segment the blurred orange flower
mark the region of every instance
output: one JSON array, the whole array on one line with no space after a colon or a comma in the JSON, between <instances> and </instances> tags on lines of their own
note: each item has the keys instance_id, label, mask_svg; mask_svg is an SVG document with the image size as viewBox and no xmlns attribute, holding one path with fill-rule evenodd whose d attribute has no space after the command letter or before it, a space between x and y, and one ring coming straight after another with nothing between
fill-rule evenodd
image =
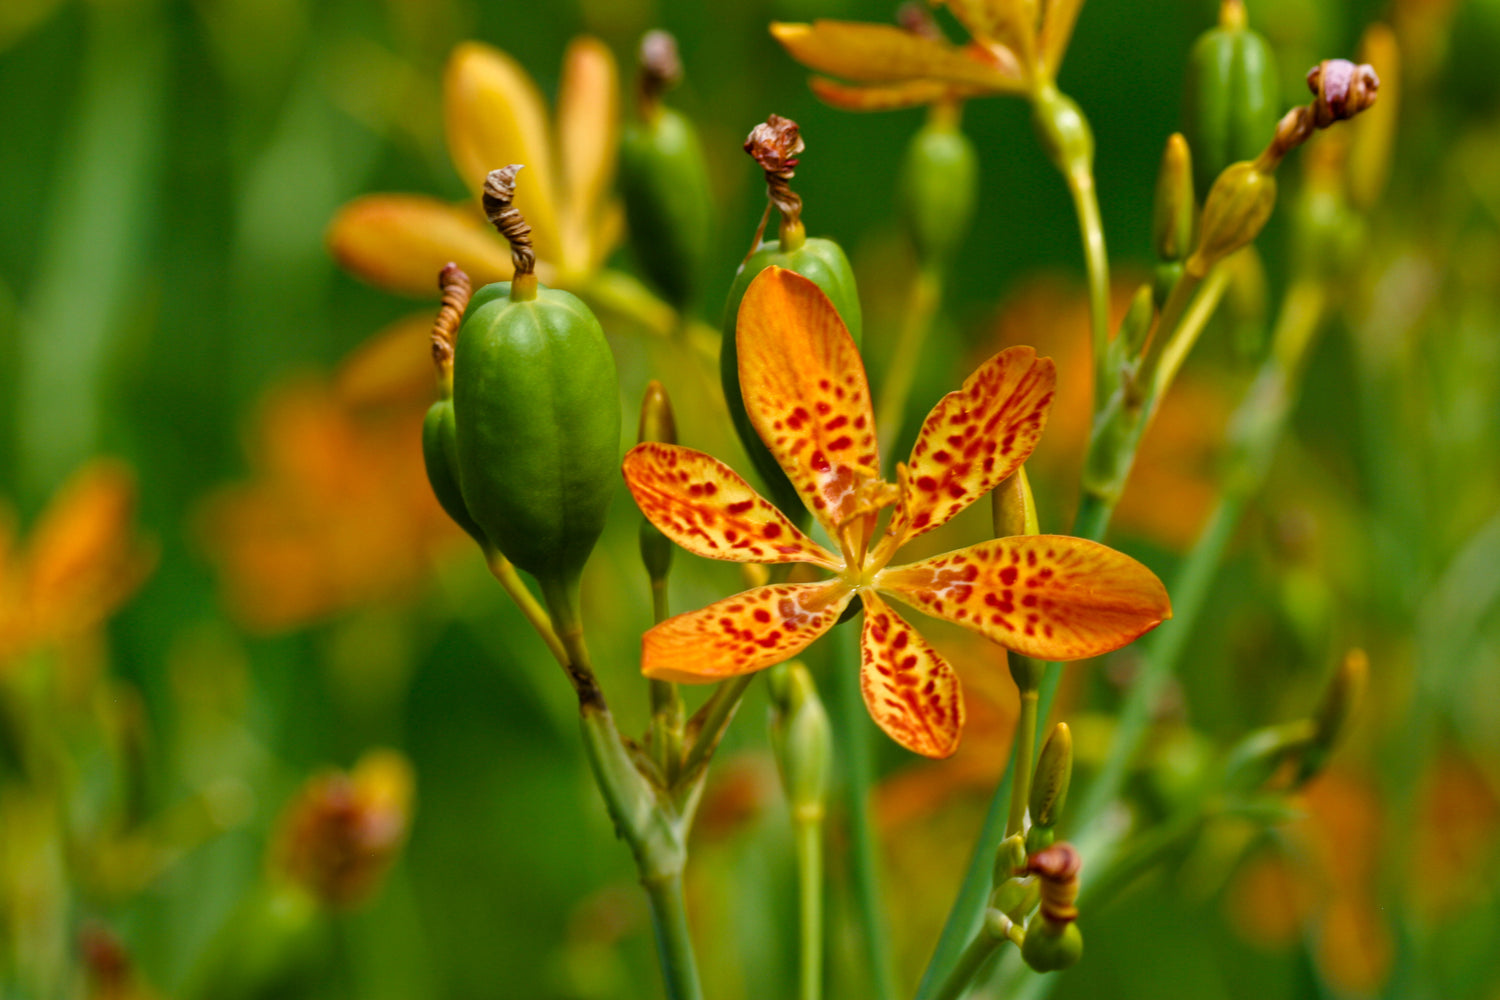
<instances>
[{"instance_id":1,"label":"blurred orange flower","mask_svg":"<svg viewBox=\"0 0 1500 1000\"><path fill-rule=\"evenodd\" d=\"M294 378L271 390L260 406L248 446L253 479L211 495L200 514L199 536L217 570L229 609L246 627L269 632L299 627L355 606L404 596L426 577L435 554L462 536L436 503L426 479L421 452L422 419L433 392L431 368L425 361L430 320L411 319L392 326L350 356L330 380L313 376ZM410 364L409 355L425 363Z\"/></svg>"},{"instance_id":2,"label":"blurred orange flower","mask_svg":"<svg viewBox=\"0 0 1500 1000\"><path fill-rule=\"evenodd\" d=\"M479 285L511 278L509 245L489 226L478 204L488 171L515 162L528 167L514 202L531 227L540 280L549 285L574 289L600 266L621 236L624 215L609 195L618 147L619 101L615 62L609 50L596 39L581 36L572 42L565 55L555 130L549 125L545 103L530 77L509 55L478 42L464 42L452 52L444 79L444 116L450 154L456 170L475 198L471 204L457 205L422 195L379 194L362 197L343 207L331 224L326 238L339 264L373 285L415 295L435 295L439 270L454 261Z\"/></svg>"},{"instance_id":3,"label":"blurred orange flower","mask_svg":"<svg viewBox=\"0 0 1500 1000\"><path fill-rule=\"evenodd\" d=\"M0 665L38 646L63 641L94 631L137 590L155 566L156 548L135 529L136 486L133 474L122 462L97 458L79 469L54 495L34 525L24 546L18 544L14 511L0 503Z\"/></svg>"}]
</instances>

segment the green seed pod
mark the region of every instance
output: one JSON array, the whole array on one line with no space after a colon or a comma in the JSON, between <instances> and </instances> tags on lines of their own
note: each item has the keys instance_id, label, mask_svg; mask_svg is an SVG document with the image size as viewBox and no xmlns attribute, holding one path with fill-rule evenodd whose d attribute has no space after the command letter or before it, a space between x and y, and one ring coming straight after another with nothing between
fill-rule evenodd
<instances>
[{"instance_id":1,"label":"green seed pod","mask_svg":"<svg viewBox=\"0 0 1500 1000\"><path fill-rule=\"evenodd\" d=\"M972 143L957 125L955 113L950 109L935 108L927 123L914 135L907 148L902 165L900 187L903 218L922 262L940 265L946 264L962 242L972 219L977 189L977 157Z\"/></svg>"},{"instance_id":2,"label":"green seed pod","mask_svg":"<svg viewBox=\"0 0 1500 1000\"><path fill-rule=\"evenodd\" d=\"M1189 53L1184 89L1183 131L1193 152L1193 174L1197 190L1207 190L1219 173L1236 161L1253 159L1272 139L1280 109L1277 68L1269 42L1247 26L1242 0L1223 0L1219 25L1200 36Z\"/></svg>"},{"instance_id":3,"label":"green seed pod","mask_svg":"<svg viewBox=\"0 0 1500 1000\"><path fill-rule=\"evenodd\" d=\"M762 242L741 265L730 288L721 328L720 375L728 408L739 437L765 483L771 498L793 521L805 526L810 515L786 476L751 424L739 386L736 332L740 303L751 282L762 270L773 265L792 270L812 280L827 295L858 346L862 343L862 319L853 271L843 250L833 240L806 237L800 218L801 199L791 192L788 184L802 144L796 123L772 114L766 123L753 130L745 148L765 170L770 198L781 218L779 239Z\"/></svg>"},{"instance_id":4,"label":"green seed pod","mask_svg":"<svg viewBox=\"0 0 1500 1000\"><path fill-rule=\"evenodd\" d=\"M668 33L653 30L642 40L639 119L626 124L621 135L619 177L631 247L647 276L679 311L696 303L711 242L713 206L705 160L695 127L684 115L660 103L660 95L681 76L675 44Z\"/></svg>"},{"instance_id":5,"label":"green seed pod","mask_svg":"<svg viewBox=\"0 0 1500 1000\"><path fill-rule=\"evenodd\" d=\"M452 397L438 400L429 407L423 426L423 452L427 475L435 496L446 513L484 549L491 548L482 528L475 522L464 503L456 474L456 435Z\"/></svg>"},{"instance_id":6,"label":"green seed pod","mask_svg":"<svg viewBox=\"0 0 1500 1000\"><path fill-rule=\"evenodd\" d=\"M1073 922L1055 926L1038 919L1033 919L1027 928L1021 951L1022 958L1030 968L1038 972L1060 971L1076 964L1082 958L1083 940L1077 924Z\"/></svg>"},{"instance_id":7,"label":"green seed pod","mask_svg":"<svg viewBox=\"0 0 1500 1000\"><path fill-rule=\"evenodd\" d=\"M454 409L459 477L464 503L486 535L512 563L536 576L544 585L575 582L602 530L617 477L620 425L614 360L599 323L587 306L569 292L537 286L534 299L516 299L509 281L481 288L471 301L459 335L454 366Z\"/></svg>"}]
</instances>

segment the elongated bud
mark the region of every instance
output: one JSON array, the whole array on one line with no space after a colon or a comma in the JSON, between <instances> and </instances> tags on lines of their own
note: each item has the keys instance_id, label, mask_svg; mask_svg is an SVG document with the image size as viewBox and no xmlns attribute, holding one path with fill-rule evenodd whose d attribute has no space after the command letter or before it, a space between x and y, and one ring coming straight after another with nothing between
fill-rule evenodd
<instances>
[{"instance_id":1,"label":"elongated bud","mask_svg":"<svg viewBox=\"0 0 1500 1000\"><path fill-rule=\"evenodd\" d=\"M1157 177L1153 210L1152 237L1157 258L1165 262L1181 261L1190 252L1196 211L1191 157L1187 141L1181 133L1174 133L1167 141Z\"/></svg>"},{"instance_id":2,"label":"elongated bud","mask_svg":"<svg viewBox=\"0 0 1500 1000\"><path fill-rule=\"evenodd\" d=\"M675 444L677 440L675 420L669 399L663 386L659 381L653 380L647 385L642 405L637 438L638 443L657 442ZM664 580L669 573L675 545L647 519L642 518L639 534L639 546L643 562L653 583Z\"/></svg>"},{"instance_id":3,"label":"elongated bud","mask_svg":"<svg viewBox=\"0 0 1500 1000\"><path fill-rule=\"evenodd\" d=\"M1252 791L1260 789L1280 776L1280 783L1284 784L1288 762L1302 761L1315 740L1316 730L1313 720L1303 719L1256 730L1245 737L1230 752L1225 768L1224 784L1228 789L1238 791Z\"/></svg>"},{"instance_id":4,"label":"elongated bud","mask_svg":"<svg viewBox=\"0 0 1500 1000\"><path fill-rule=\"evenodd\" d=\"M992 876L992 884L997 887L1019 876L1023 876L1027 873L1028 863L1023 836L1018 833L1004 839L998 846Z\"/></svg>"},{"instance_id":5,"label":"elongated bud","mask_svg":"<svg viewBox=\"0 0 1500 1000\"><path fill-rule=\"evenodd\" d=\"M1126 358L1134 358L1140 355L1144 347L1156 313L1157 300L1154 286L1150 284L1142 284L1137 290L1121 323L1119 334Z\"/></svg>"},{"instance_id":6,"label":"elongated bud","mask_svg":"<svg viewBox=\"0 0 1500 1000\"><path fill-rule=\"evenodd\" d=\"M991 493L993 528L996 537L1039 534L1039 524L1033 496L1024 465L1022 465L996 487Z\"/></svg>"},{"instance_id":7,"label":"elongated bud","mask_svg":"<svg viewBox=\"0 0 1500 1000\"><path fill-rule=\"evenodd\" d=\"M799 661L790 661L772 668L768 687L772 704L771 741L793 817L805 821L821 821L825 810L831 772L832 736L829 720L806 666Z\"/></svg>"},{"instance_id":8,"label":"elongated bud","mask_svg":"<svg viewBox=\"0 0 1500 1000\"><path fill-rule=\"evenodd\" d=\"M901 170L901 208L906 227L923 263L946 264L960 245L970 226L977 193L977 157L972 143L959 127L956 106L934 106L926 123L913 137L907 148Z\"/></svg>"},{"instance_id":9,"label":"elongated bud","mask_svg":"<svg viewBox=\"0 0 1500 1000\"><path fill-rule=\"evenodd\" d=\"M1215 263L1256 239L1275 207L1277 186L1273 173L1259 169L1254 162L1240 162L1231 165L1214 182L1203 211L1198 246L1186 264L1187 272L1201 279Z\"/></svg>"},{"instance_id":10,"label":"elongated bud","mask_svg":"<svg viewBox=\"0 0 1500 1000\"><path fill-rule=\"evenodd\" d=\"M1072 773L1073 747L1071 732L1066 723L1059 723L1054 726L1038 758L1029 805L1033 826L1048 829L1056 825L1065 804Z\"/></svg>"},{"instance_id":11,"label":"elongated bud","mask_svg":"<svg viewBox=\"0 0 1500 1000\"><path fill-rule=\"evenodd\" d=\"M1038 90L1032 97L1032 119L1034 128L1044 151L1056 167L1066 175L1090 170L1094 153L1094 140L1091 129L1081 110L1073 100L1051 85Z\"/></svg>"},{"instance_id":12,"label":"elongated bud","mask_svg":"<svg viewBox=\"0 0 1500 1000\"><path fill-rule=\"evenodd\" d=\"M1363 650L1357 648L1349 651L1341 662L1328 687L1314 718L1314 736L1306 754L1302 758L1298 773L1298 784L1309 780L1321 770L1347 729L1349 720L1362 699L1368 676L1368 658Z\"/></svg>"},{"instance_id":13,"label":"elongated bud","mask_svg":"<svg viewBox=\"0 0 1500 1000\"><path fill-rule=\"evenodd\" d=\"M1083 941L1076 924L1077 912L1075 904L1078 892L1081 858L1071 844L1059 843L1032 856L1029 869L1039 878L1040 904L1036 913L1028 923L1022 949L1022 959L1033 969L1040 972L1054 971L1070 967L1081 958Z\"/></svg>"}]
</instances>

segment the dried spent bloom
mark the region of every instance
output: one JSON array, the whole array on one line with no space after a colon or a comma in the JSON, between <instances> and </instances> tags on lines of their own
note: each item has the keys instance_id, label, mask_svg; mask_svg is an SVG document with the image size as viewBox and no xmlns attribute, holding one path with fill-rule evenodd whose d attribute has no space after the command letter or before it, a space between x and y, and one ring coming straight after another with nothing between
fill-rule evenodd
<instances>
[{"instance_id":1,"label":"dried spent bloom","mask_svg":"<svg viewBox=\"0 0 1500 1000\"><path fill-rule=\"evenodd\" d=\"M413 778L410 762L394 751L373 751L364 755L350 774L331 772L310 779L282 814L273 857L274 869L327 905L348 908L368 899L393 861L406 836L410 819Z\"/></svg>"},{"instance_id":2,"label":"dried spent bloom","mask_svg":"<svg viewBox=\"0 0 1500 1000\"><path fill-rule=\"evenodd\" d=\"M1171 615L1163 584L1141 563L1097 543L1059 535L1003 537L908 565L889 565L902 544L941 525L1003 481L1027 458L1039 437L1054 394L1054 365L1023 346L999 353L933 408L894 484L881 479L869 389L861 358L837 311L814 282L774 266L757 276L743 298L737 325L738 374L750 420L808 508L839 547L837 556L804 534L727 466L702 452L666 444L642 443L625 456L624 475L641 511L668 537L698 556L750 563L806 562L835 574L822 582L762 586L654 626L643 638L643 671L649 677L698 683L755 671L789 659L831 628L857 593L864 606L861 688L875 722L901 745L928 756L947 757L957 745L964 717L961 693L954 670L878 595L886 593L928 614L959 624L1019 652L1051 661L1095 656L1124 645ZM884 509L893 508L882 535L876 535Z\"/></svg>"},{"instance_id":3,"label":"dried spent bloom","mask_svg":"<svg viewBox=\"0 0 1500 1000\"><path fill-rule=\"evenodd\" d=\"M474 41L459 45L450 58L444 80L444 114L450 154L456 170L477 201L473 208L418 195L379 194L362 197L343 207L328 229L327 240L340 265L372 284L413 295L431 295L433 274L453 260L480 285L510 278L510 249L476 210L488 172L497 164L526 163L530 169L515 205L530 223L540 278L548 285L573 288L598 269L621 237L623 215L609 195L615 168L619 127L619 98L614 57L599 40L580 36L566 50L555 122L549 123L544 101L526 72L507 54Z\"/></svg>"}]
</instances>

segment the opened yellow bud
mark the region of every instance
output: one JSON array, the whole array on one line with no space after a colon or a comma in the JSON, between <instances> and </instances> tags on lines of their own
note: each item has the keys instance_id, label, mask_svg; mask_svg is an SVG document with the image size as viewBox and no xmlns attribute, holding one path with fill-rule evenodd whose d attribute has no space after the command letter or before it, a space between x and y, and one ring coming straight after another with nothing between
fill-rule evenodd
<instances>
[{"instance_id":1,"label":"opened yellow bud","mask_svg":"<svg viewBox=\"0 0 1500 1000\"><path fill-rule=\"evenodd\" d=\"M991 495L993 524L996 537L1039 534L1039 524L1034 500L1024 465L1019 467L993 490Z\"/></svg>"},{"instance_id":2,"label":"opened yellow bud","mask_svg":"<svg viewBox=\"0 0 1500 1000\"><path fill-rule=\"evenodd\" d=\"M1179 261L1190 251L1196 209L1191 157L1187 141L1181 133L1174 133L1167 142L1157 176L1153 215L1153 246L1158 257L1164 261Z\"/></svg>"}]
</instances>

